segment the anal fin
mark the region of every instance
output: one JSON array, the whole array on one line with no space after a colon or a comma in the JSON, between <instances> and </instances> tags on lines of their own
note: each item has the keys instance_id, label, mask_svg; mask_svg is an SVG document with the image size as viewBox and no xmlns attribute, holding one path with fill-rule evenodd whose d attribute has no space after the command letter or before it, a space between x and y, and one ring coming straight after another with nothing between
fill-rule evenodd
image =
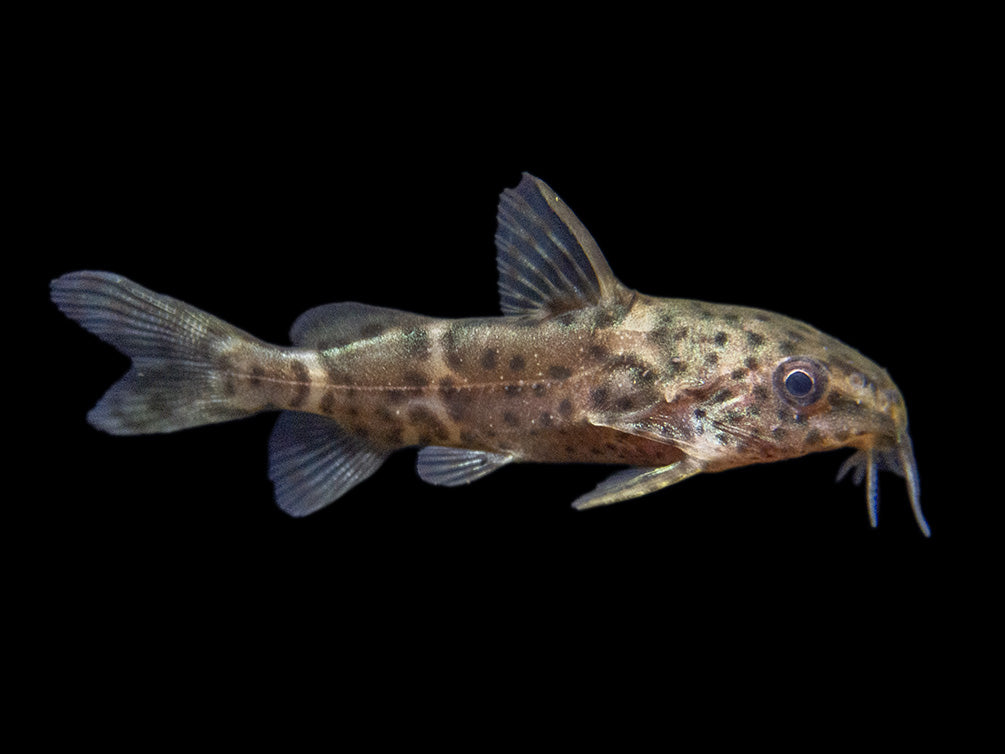
<instances>
[{"instance_id":1,"label":"anal fin","mask_svg":"<svg viewBox=\"0 0 1005 754\"><path fill-rule=\"evenodd\" d=\"M701 466L692 459L686 458L668 466L652 468L631 468L615 473L599 484L594 490L579 497L572 504L577 511L618 502L651 493L701 472Z\"/></svg>"},{"instance_id":2,"label":"anal fin","mask_svg":"<svg viewBox=\"0 0 1005 754\"><path fill-rule=\"evenodd\" d=\"M269 442L269 476L274 484L276 502L283 511L292 516L303 517L328 505L373 474L391 452L374 446L346 431L336 422L318 415L288 411L280 413Z\"/></svg>"},{"instance_id":3,"label":"anal fin","mask_svg":"<svg viewBox=\"0 0 1005 754\"><path fill-rule=\"evenodd\" d=\"M435 446L430 446L420 449L417 461L417 471L422 480L431 484L445 486L457 486L469 483L485 476L514 460L513 455L465 449Z\"/></svg>"}]
</instances>

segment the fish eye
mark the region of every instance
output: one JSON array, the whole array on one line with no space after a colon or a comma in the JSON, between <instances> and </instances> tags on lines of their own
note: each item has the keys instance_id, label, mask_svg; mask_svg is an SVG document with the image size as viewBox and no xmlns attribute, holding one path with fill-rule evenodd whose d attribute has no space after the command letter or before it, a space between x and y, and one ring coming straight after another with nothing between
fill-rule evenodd
<instances>
[{"instance_id":1,"label":"fish eye","mask_svg":"<svg viewBox=\"0 0 1005 754\"><path fill-rule=\"evenodd\" d=\"M813 405L823 396L827 385L827 370L821 363L807 357L795 357L786 360L779 364L774 373L774 385L777 393L787 402L792 405L802 407Z\"/></svg>"},{"instance_id":2,"label":"fish eye","mask_svg":"<svg viewBox=\"0 0 1005 754\"><path fill-rule=\"evenodd\" d=\"M785 378L784 385L789 394L794 397L801 398L809 394L812 390L814 385L814 381L811 375L801 369L797 369L790 372Z\"/></svg>"}]
</instances>

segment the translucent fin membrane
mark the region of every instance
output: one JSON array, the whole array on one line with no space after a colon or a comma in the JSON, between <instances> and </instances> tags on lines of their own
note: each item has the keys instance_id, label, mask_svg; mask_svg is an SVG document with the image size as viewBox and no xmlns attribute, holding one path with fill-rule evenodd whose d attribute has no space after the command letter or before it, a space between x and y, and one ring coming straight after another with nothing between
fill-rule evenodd
<instances>
[{"instance_id":1,"label":"translucent fin membrane","mask_svg":"<svg viewBox=\"0 0 1005 754\"><path fill-rule=\"evenodd\" d=\"M369 445L364 440L344 431L338 424L322 416L290 411L281 412L269 441L269 475L274 484L276 502L290 516L302 517L321 509L376 472L387 456L389 452Z\"/></svg>"},{"instance_id":2,"label":"translucent fin membrane","mask_svg":"<svg viewBox=\"0 0 1005 754\"><path fill-rule=\"evenodd\" d=\"M611 271L595 240L567 206L543 181L525 174L519 185L502 193L498 207L496 240L500 301L504 314L515 315L562 312L600 303L624 290Z\"/></svg>"},{"instance_id":3,"label":"translucent fin membrane","mask_svg":"<svg viewBox=\"0 0 1005 754\"><path fill-rule=\"evenodd\" d=\"M252 412L232 404L217 371L213 356L221 345L234 340L254 341L251 336L211 315L176 299L156 293L118 275L97 271L80 271L66 274L51 282L51 298L63 313L132 359L132 369L110 389L88 415L89 422L96 428L114 434L136 434L165 432L244 417Z\"/></svg>"}]
</instances>

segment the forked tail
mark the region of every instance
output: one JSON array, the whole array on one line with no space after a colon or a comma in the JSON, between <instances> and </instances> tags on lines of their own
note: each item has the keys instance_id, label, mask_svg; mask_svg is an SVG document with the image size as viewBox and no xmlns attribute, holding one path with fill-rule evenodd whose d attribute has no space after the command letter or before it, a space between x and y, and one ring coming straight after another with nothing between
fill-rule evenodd
<instances>
[{"instance_id":1,"label":"forked tail","mask_svg":"<svg viewBox=\"0 0 1005 754\"><path fill-rule=\"evenodd\" d=\"M63 313L132 359L132 367L126 375L109 389L88 415L89 422L98 429L115 434L136 434L169 432L189 427L240 418L255 412L237 404L229 393L227 373L219 368L220 355L235 338L256 341L250 335L209 314L178 300L148 290L120 276L104 272L80 271L66 274L51 282L51 298Z\"/></svg>"}]
</instances>

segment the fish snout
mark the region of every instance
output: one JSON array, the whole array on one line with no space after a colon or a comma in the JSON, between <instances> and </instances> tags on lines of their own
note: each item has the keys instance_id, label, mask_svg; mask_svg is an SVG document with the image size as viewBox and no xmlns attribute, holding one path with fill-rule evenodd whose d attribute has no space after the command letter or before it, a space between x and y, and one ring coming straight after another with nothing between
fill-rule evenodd
<instances>
[{"instance_id":1,"label":"fish snout","mask_svg":"<svg viewBox=\"0 0 1005 754\"><path fill-rule=\"evenodd\" d=\"M879 500L877 476L879 471L890 471L904 478L912 510L919 528L926 537L930 535L930 529L920 507L920 485L912 441L908 429L908 417L906 403L901 392L884 371L880 369L873 380L862 373L851 373L845 384L848 396L854 400L860 412L856 419L859 441L853 444L860 449L842 465L839 478L852 471L855 482L865 480L867 504L872 525L876 526Z\"/></svg>"}]
</instances>

